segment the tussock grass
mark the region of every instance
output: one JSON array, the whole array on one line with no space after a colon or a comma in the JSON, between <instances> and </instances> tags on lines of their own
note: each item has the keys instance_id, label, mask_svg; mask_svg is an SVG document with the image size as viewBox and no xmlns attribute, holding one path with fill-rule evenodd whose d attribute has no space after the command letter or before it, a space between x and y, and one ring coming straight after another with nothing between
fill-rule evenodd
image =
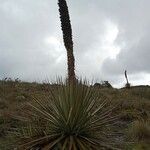
<instances>
[{"instance_id":1,"label":"tussock grass","mask_svg":"<svg viewBox=\"0 0 150 150\"><path fill-rule=\"evenodd\" d=\"M145 120L136 120L131 123L131 128L130 126L128 133L129 131L129 138L130 136L133 140L138 142L143 141L150 141L150 122L149 120L143 121Z\"/></svg>"}]
</instances>

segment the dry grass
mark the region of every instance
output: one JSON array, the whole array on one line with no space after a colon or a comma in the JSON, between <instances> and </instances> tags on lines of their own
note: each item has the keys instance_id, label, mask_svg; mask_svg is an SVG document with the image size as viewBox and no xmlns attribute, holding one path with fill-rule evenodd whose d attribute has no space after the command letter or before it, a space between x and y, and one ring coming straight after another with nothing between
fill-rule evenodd
<instances>
[{"instance_id":1,"label":"dry grass","mask_svg":"<svg viewBox=\"0 0 150 150\"><path fill-rule=\"evenodd\" d=\"M147 130L147 126L148 126L146 122L150 119L150 89L149 85L144 87L135 87L128 89L121 89L101 88L103 89L95 88L95 89L99 94L100 95L100 99L109 101L110 104L117 104L118 108L112 112L115 114L120 114L121 116L120 121L116 129L117 130L121 129L123 132L126 127L131 131L138 137L140 136L138 135L145 135L147 136L141 136L145 138L143 138L138 144L138 146L136 142L137 139L135 137L135 144L131 145L132 146L128 149L135 149L140 150L141 147L146 147L150 145L147 142L148 137L144 132L148 134L150 130ZM6 139L6 134L9 129L16 126L19 123L14 119L13 119L11 114L17 114L20 107L22 107L32 100L31 97L35 96L41 98L39 99L43 98L49 94L49 88L54 89L59 85L49 85L45 84L29 83L22 82L6 81L0 81L0 134L0 141L1 145L6 142L9 143ZM142 124L134 120L140 120L141 118L145 120ZM8 148L2 148L0 145L0 149L3 150ZM4 145L8 146L6 145L8 144L3 144ZM98 101L97 104L99 103Z\"/></svg>"}]
</instances>

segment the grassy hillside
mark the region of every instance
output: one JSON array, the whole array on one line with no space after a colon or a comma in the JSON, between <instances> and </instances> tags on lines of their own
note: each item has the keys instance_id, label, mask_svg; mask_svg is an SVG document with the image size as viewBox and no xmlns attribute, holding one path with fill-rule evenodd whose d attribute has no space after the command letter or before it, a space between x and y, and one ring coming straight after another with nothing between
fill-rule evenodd
<instances>
[{"instance_id":1,"label":"grassy hillside","mask_svg":"<svg viewBox=\"0 0 150 150\"><path fill-rule=\"evenodd\" d=\"M148 150L150 146L150 90L150 86L139 86L137 87L133 87L129 89L100 88L95 88L93 87L96 92L99 93L102 100L107 100L109 104L115 105L117 107L113 111L114 115L119 114L119 118L115 125L115 130L118 130L120 132L120 136L117 137L118 142L123 141L126 143L120 149L127 150ZM7 134L10 129L16 126L19 122L14 116L19 115L21 107L23 110L27 107L23 107L29 102L32 101L33 97L39 97L43 99L49 95L49 89L54 89L60 85L54 84L44 84L30 83L15 81L0 81L0 144L0 150L11 149L9 143Z\"/></svg>"}]
</instances>

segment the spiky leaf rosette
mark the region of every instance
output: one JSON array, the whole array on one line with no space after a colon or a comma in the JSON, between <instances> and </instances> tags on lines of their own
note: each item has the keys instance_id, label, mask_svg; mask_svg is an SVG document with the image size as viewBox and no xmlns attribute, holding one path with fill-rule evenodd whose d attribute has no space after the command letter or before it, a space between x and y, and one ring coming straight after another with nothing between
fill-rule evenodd
<instances>
[{"instance_id":1,"label":"spiky leaf rosette","mask_svg":"<svg viewBox=\"0 0 150 150\"><path fill-rule=\"evenodd\" d=\"M65 47L67 52L68 66L68 79L70 83L75 81L76 80L75 77L75 66L74 61L73 48L72 31L70 19L69 14L68 8L67 4L65 0L58 0L59 11L60 15L61 26L63 34L63 38Z\"/></svg>"},{"instance_id":2,"label":"spiky leaf rosette","mask_svg":"<svg viewBox=\"0 0 150 150\"><path fill-rule=\"evenodd\" d=\"M52 90L50 88L50 93L42 99L34 98L32 103L29 104L28 111L29 112L25 111L25 114L22 120L25 125L19 128L15 128L11 134L16 141L18 149L29 150L34 150L38 149L47 150L56 150L54 149L61 150L97 150L106 148L113 149L114 145L113 137L111 128L112 124L116 121L117 117L115 116L111 116L111 114L113 107L108 105L106 101L101 101L98 93L94 89L89 87L84 84L80 83L73 84L67 84L59 83L58 87Z\"/></svg>"}]
</instances>

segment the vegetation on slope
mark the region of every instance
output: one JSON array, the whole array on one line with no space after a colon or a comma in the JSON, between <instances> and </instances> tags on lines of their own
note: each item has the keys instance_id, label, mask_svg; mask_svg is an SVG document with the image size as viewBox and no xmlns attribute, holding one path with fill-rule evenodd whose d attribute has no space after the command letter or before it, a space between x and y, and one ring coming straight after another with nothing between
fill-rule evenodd
<instances>
[{"instance_id":1,"label":"vegetation on slope","mask_svg":"<svg viewBox=\"0 0 150 150\"><path fill-rule=\"evenodd\" d=\"M115 133L119 131L116 138L117 143L125 143L121 149L137 149L144 150L148 149L149 145L149 122L150 116L149 118L150 110L150 87L136 87L129 89L125 89L103 88L98 88L92 87L94 91L100 97L96 101L97 106L104 100L111 106L118 104L117 109L112 110L112 116L120 115L120 118L115 122L115 126L110 128L111 132L109 133ZM55 84L47 84L27 83L23 82L5 81L0 81L0 127L1 132L0 137L0 149L10 149L11 146L10 138L8 138L8 132L12 131L12 128L20 127L23 123L19 121L21 119L17 116L20 116L20 110L29 110L27 106L27 102L34 103L33 96L42 101L47 97L48 99L50 91L54 91L61 85ZM90 87L84 86L88 89Z\"/></svg>"}]
</instances>

